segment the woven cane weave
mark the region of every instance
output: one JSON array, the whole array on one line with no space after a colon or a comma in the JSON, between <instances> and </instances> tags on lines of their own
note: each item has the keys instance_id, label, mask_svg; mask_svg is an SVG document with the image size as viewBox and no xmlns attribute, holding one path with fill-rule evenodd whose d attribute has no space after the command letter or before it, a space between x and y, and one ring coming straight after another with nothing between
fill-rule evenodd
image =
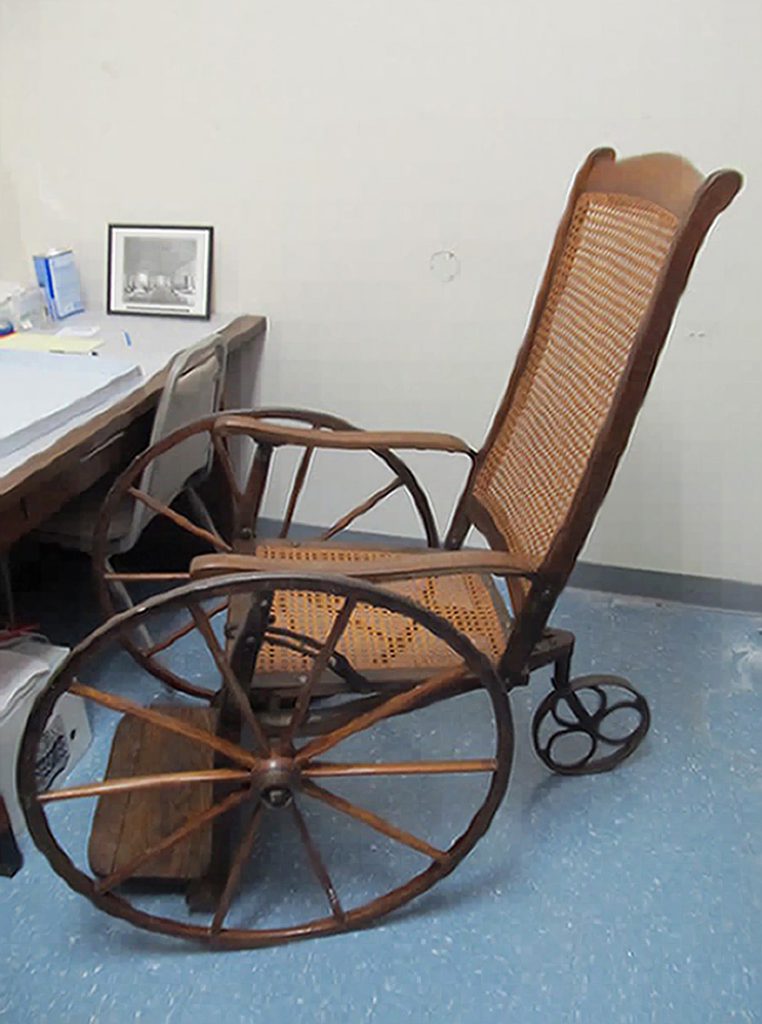
<instances>
[{"instance_id":1,"label":"woven cane weave","mask_svg":"<svg viewBox=\"0 0 762 1024\"><path fill-rule=\"evenodd\" d=\"M514 400L475 482L473 495L489 511L509 550L541 561L567 516L597 438L603 426L640 325L647 310L678 223L674 215L651 203L621 195L586 193L578 200L565 244Z\"/></svg>"},{"instance_id":2,"label":"woven cane weave","mask_svg":"<svg viewBox=\"0 0 762 1024\"><path fill-rule=\"evenodd\" d=\"M424 628L393 612L359 603L336 650L346 656L358 671L386 669L439 669L458 664L459 660L447 646ZM410 599L442 617L467 636L494 664L504 652L507 636L493 599L491 587L479 575L427 577L384 584L384 588ZM343 600L325 593L286 591L277 593L272 608L273 626L288 629L320 641L326 638ZM342 563L393 558L396 552L383 550L328 547L314 548L293 546L283 543L257 546L257 557L294 561L296 571L309 572L310 561L336 561L338 574ZM312 660L290 650L267 643L260 652L256 666L260 673L301 673L309 668Z\"/></svg>"}]
</instances>

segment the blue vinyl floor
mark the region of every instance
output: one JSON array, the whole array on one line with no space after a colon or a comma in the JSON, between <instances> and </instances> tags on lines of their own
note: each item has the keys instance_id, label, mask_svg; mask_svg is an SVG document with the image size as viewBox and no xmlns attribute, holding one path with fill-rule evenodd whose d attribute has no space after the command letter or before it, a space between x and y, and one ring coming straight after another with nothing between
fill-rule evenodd
<instances>
[{"instance_id":1,"label":"blue vinyl floor","mask_svg":"<svg viewBox=\"0 0 762 1024\"><path fill-rule=\"evenodd\" d=\"M285 1024L429 1021L470 1024L485 1021L697 1024L762 1021L762 765L759 748L762 717L762 618L571 590L563 596L552 623L577 633L574 674L606 671L626 676L649 698L653 717L652 730L635 757L611 774L577 778L552 777L533 754L528 730L532 712L547 689L547 677L538 672L529 688L511 695L518 744L508 794L489 831L455 872L413 903L365 931L256 951L212 953L144 932L104 915L68 888L24 837L25 868L13 879L0 879L0 1018L11 1023L94 1024L281 1021ZM65 641L80 636L94 621L85 575L65 583L70 596L79 585L80 600L61 602L61 593L30 595L52 640ZM446 715L437 725L440 741L456 743L463 719ZM127 661L115 663L117 673L134 671ZM346 867L352 870L354 853L348 847Z\"/></svg>"}]
</instances>

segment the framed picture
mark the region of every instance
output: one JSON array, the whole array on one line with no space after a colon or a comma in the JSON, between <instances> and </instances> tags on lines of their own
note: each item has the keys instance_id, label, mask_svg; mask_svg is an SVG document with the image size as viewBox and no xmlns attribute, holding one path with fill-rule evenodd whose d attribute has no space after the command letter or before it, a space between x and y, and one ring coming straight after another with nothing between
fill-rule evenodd
<instances>
[{"instance_id":1,"label":"framed picture","mask_svg":"<svg viewBox=\"0 0 762 1024\"><path fill-rule=\"evenodd\" d=\"M167 316L185 318L209 319L210 313L213 237L213 228L209 226L167 226L111 224L108 228L108 266L107 313Z\"/></svg>"}]
</instances>

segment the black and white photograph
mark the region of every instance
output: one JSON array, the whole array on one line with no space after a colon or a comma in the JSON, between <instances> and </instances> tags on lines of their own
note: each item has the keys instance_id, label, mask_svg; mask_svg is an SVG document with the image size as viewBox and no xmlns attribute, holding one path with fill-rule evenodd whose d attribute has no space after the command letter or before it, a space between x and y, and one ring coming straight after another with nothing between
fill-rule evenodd
<instances>
[{"instance_id":1,"label":"black and white photograph","mask_svg":"<svg viewBox=\"0 0 762 1024\"><path fill-rule=\"evenodd\" d=\"M111 224L108 236L108 312L209 319L210 305L213 227L189 227L122 225Z\"/></svg>"}]
</instances>

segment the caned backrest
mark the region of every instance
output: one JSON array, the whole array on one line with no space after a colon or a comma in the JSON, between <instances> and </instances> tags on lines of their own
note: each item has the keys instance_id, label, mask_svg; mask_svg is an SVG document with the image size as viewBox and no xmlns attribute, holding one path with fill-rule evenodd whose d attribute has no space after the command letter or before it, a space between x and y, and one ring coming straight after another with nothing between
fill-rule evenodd
<instances>
[{"instance_id":1,"label":"caned backrest","mask_svg":"<svg viewBox=\"0 0 762 1024\"><path fill-rule=\"evenodd\" d=\"M481 452L452 528L456 535L472 523L482 530L493 545L530 558L547 576L562 583L572 568L623 451L698 247L715 216L731 201L741 184L736 172L720 172L706 180L684 159L664 153L617 162L610 149L593 152L576 178L509 387ZM515 610L519 611L528 593L527 584L510 583Z\"/></svg>"}]
</instances>

